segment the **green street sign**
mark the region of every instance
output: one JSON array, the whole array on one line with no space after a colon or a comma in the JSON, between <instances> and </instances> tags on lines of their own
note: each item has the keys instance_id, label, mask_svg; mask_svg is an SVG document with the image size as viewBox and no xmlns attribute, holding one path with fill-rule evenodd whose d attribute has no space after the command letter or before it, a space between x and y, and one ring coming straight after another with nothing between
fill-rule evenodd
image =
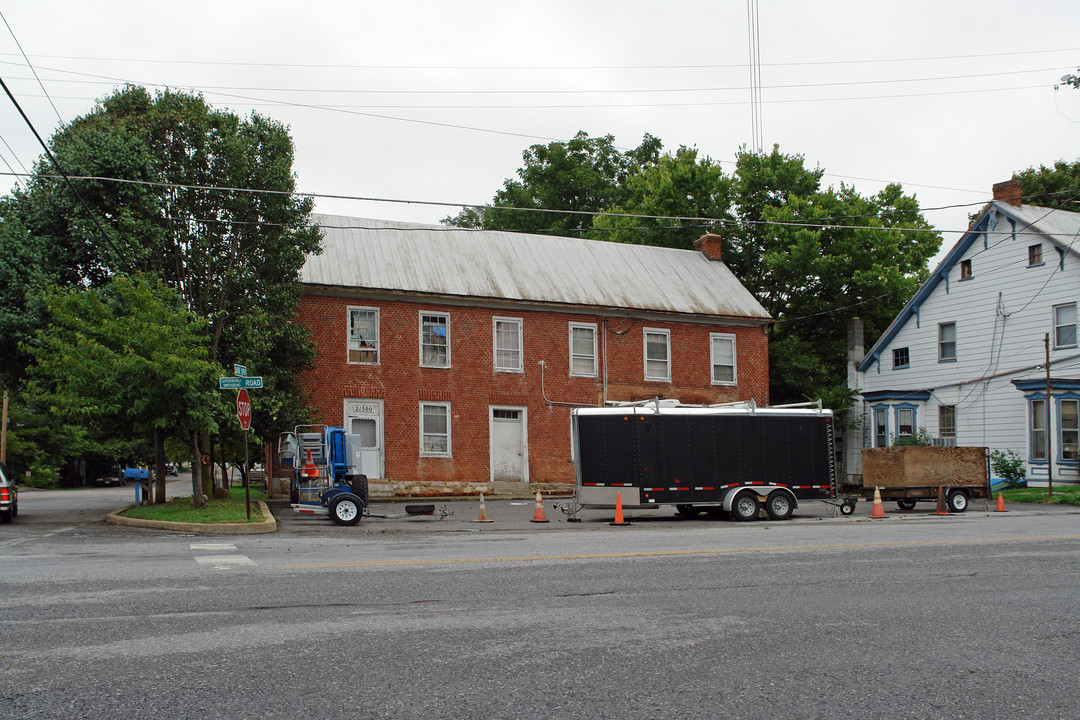
<instances>
[{"instance_id":1,"label":"green street sign","mask_svg":"<svg viewBox=\"0 0 1080 720\"><path fill-rule=\"evenodd\" d=\"M234 375L240 377L247 377L248 373L246 366L238 364L234 364Z\"/></svg>"},{"instance_id":2,"label":"green street sign","mask_svg":"<svg viewBox=\"0 0 1080 720\"><path fill-rule=\"evenodd\" d=\"M263 388L263 379L260 375L255 377L219 377L219 389L244 389L248 388L255 389Z\"/></svg>"}]
</instances>

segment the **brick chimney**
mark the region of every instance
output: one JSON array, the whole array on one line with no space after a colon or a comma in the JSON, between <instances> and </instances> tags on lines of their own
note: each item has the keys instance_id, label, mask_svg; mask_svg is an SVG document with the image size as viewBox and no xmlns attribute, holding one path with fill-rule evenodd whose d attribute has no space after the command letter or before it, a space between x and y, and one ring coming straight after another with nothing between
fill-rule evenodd
<instances>
[{"instance_id":1,"label":"brick chimney","mask_svg":"<svg viewBox=\"0 0 1080 720\"><path fill-rule=\"evenodd\" d=\"M715 234L707 233L698 238L694 243L694 249L699 250L710 260L718 261L721 260L721 237Z\"/></svg>"},{"instance_id":2,"label":"brick chimney","mask_svg":"<svg viewBox=\"0 0 1080 720\"><path fill-rule=\"evenodd\" d=\"M997 183L993 185L993 200L1016 206L1021 207L1021 184L1019 180L1013 178L1007 181Z\"/></svg>"}]
</instances>

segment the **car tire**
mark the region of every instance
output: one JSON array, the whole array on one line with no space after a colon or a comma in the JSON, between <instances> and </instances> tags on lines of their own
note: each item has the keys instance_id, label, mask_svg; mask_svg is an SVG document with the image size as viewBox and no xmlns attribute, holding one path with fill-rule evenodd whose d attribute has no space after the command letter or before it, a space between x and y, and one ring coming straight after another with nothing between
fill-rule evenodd
<instances>
[{"instance_id":1,"label":"car tire","mask_svg":"<svg viewBox=\"0 0 1080 720\"><path fill-rule=\"evenodd\" d=\"M333 500L330 506L330 516L335 523L342 526L352 526L358 523L362 517L362 507L353 499L346 496L342 496Z\"/></svg>"},{"instance_id":2,"label":"car tire","mask_svg":"<svg viewBox=\"0 0 1080 720\"><path fill-rule=\"evenodd\" d=\"M745 522L757 519L760 508L760 504L755 494L751 492L743 492L738 495L733 502L731 508L731 514L736 520Z\"/></svg>"}]
</instances>

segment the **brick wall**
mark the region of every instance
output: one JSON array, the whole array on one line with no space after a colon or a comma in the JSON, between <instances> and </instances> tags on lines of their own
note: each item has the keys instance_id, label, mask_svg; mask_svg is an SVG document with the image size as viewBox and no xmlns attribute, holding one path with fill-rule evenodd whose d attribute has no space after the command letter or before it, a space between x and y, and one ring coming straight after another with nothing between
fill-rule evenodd
<instances>
[{"instance_id":1,"label":"brick wall","mask_svg":"<svg viewBox=\"0 0 1080 720\"><path fill-rule=\"evenodd\" d=\"M543 389L549 402L599 405L602 400L603 339L607 340L608 400L638 400L661 396L698 404L754 399L760 406L768 403L767 337L761 327L735 327L624 318L608 319L606 331L601 317L523 308L515 311L479 306L465 307L396 300L373 300L306 293L301 302L297 319L309 326L317 347L317 366L303 378L321 423L342 425L345 398L382 399L384 408L385 475L389 480L406 482L429 481L489 481L489 405L526 407L528 476L531 482L574 482L573 467L570 463L570 407L545 403L541 395L541 360L545 361ZM348 307L372 307L380 309L379 364L350 364L347 360ZM420 401L450 402L452 457L420 457ZM420 312L449 314L450 369L420 367ZM522 319L523 373L495 372L493 368L493 320L495 316ZM569 323L595 323L598 337L598 377L570 377ZM644 331L646 327L670 331L671 382L644 381ZM736 337L737 386L711 385L710 333L729 333Z\"/></svg>"}]
</instances>

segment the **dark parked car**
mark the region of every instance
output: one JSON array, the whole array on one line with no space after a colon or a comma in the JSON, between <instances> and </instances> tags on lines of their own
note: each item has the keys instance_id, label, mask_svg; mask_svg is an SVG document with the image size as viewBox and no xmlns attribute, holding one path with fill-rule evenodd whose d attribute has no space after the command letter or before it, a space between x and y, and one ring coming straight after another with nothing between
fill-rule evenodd
<instances>
[{"instance_id":1,"label":"dark parked car","mask_svg":"<svg viewBox=\"0 0 1080 720\"><path fill-rule=\"evenodd\" d=\"M178 470L176 465L172 464L165 464L165 476L178 476Z\"/></svg>"},{"instance_id":2,"label":"dark parked car","mask_svg":"<svg viewBox=\"0 0 1080 720\"><path fill-rule=\"evenodd\" d=\"M122 470L115 468L98 477L94 482L95 485L102 486L108 486L113 485L122 486L126 484L126 481Z\"/></svg>"}]
</instances>

